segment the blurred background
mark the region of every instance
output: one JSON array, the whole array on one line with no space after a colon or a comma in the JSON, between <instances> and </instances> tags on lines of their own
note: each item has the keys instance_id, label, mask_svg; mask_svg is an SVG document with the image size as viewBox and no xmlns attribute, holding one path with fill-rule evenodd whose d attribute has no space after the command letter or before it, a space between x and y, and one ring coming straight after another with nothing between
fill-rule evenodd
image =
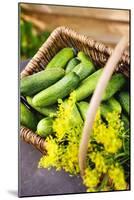
<instances>
[{"instance_id":1,"label":"blurred background","mask_svg":"<svg viewBox=\"0 0 134 200\"><path fill-rule=\"evenodd\" d=\"M92 38L96 40L100 41L112 47L117 43L122 35L129 32L129 11L127 10L100 9L90 8L71 7L63 6L53 6L33 4L29 4L21 3L20 6L20 46L21 60L25 60L34 56L34 55L42 44L44 43L54 29L59 26L65 26L69 27L82 34L87 35Z\"/></svg>"}]
</instances>

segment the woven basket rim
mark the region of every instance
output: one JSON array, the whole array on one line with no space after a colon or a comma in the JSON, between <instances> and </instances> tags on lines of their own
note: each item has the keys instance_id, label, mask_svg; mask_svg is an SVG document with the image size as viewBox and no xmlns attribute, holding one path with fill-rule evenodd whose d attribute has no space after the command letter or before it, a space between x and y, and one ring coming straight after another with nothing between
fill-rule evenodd
<instances>
[{"instance_id":1,"label":"woven basket rim","mask_svg":"<svg viewBox=\"0 0 134 200\"><path fill-rule=\"evenodd\" d=\"M44 42L37 52L29 62L21 73L21 78L23 78L23 77L39 71L44 69L42 65L40 65L42 59L46 54L50 53L51 48L55 45L56 38L60 38L63 43L63 45L67 37L69 37L69 39L76 40L79 42L81 42L83 46L87 46L93 49L94 51L94 48L96 52L104 54L108 57L112 54L113 50L112 48L102 43L95 40L94 40L88 36L82 35L67 27L62 26L57 28L51 33L51 34L47 40L48 41ZM21 126L20 129L20 137L26 142L33 145L35 147L41 152L45 154L46 152L45 148L46 144L45 139L41 137L36 134L31 130L23 126ZM124 51L124 53L120 61L120 66L124 65L128 71L127 67L128 68L130 61L129 57L129 53L128 51ZM129 78L129 73L127 70L127 74ZM47 62L48 64L49 60L47 57ZM106 62L105 57L103 61ZM119 68L117 68L117 72Z\"/></svg>"},{"instance_id":2,"label":"woven basket rim","mask_svg":"<svg viewBox=\"0 0 134 200\"><path fill-rule=\"evenodd\" d=\"M37 52L29 62L26 66L24 70L21 73L21 78L30 74L26 73L27 69L30 69L34 67L34 68L38 67L41 57L43 57L46 52L46 49L50 49L50 48L53 43L51 42L55 41L56 38L60 36L61 39L66 36L69 36L76 40L77 40L83 43L83 45L87 45L91 48L95 49L98 52L107 55L108 57L112 54L113 50L114 49L110 47L99 41L99 42L95 40L88 36L78 33L72 29L64 26L59 26L61 27L58 27L52 32L48 38L41 46ZM126 63L128 66L130 62L129 57L129 51L127 50L125 50L122 57L120 61L120 63Z\"/></svg>"}]
</instances>

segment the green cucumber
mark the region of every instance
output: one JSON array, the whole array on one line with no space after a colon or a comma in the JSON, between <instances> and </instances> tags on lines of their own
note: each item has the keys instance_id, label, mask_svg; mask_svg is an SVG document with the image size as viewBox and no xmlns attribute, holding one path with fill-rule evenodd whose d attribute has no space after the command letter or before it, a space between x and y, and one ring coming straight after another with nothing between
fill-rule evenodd
<instances>
[{"instance_id":1,"label":"green cucumber","mask_svg":"<svg viewBox=\"0 0 134 200\"><path fill-rule=\"evenodd\" d=\"M77 106L83 120L87 119L86 118L87 111L89 106L89 103L85 102L86 101L82 101L78 103L77 102Z\"/></svg>"},{"instance_id":2,"label":"green cucumber","mask_svg":"<svg viewBox=\"0 0 134 200\"><path fill-rule=\"evenodd\" d=\"M77 66L80 62L76 57L74 58L73 58L67 63L66 70L65 69L66 74L72 71L76 65Z\"/></svg>"},{"instance_id":3,"label":"green cucumber","mask_svg":"<svg viewBox=\"0 0 134 200\"><path fill-rule=\"evenodd\" d=\"M103 118L106 119L108 113L112 112L112 110L107 101L105 102L100 104L99 109L100 107L100 113Z\"/></svg>"},{"instance_id":4,"label":"green cucumber","mask_svg":"<svg viewBox=\"0 0 134 200\"><path fill-rule=\"evenodd\" d=\"M40 114L39 112L35 112L35 115L38 121L38 122L45 117L43 116L45 115Z\"/></svg>"},{"instance_id":5,"label":"green cucumber","mask_svg":"<svg viewBox=\"0 0 134 200\"><path fill-rule=\"evenodd\" d=\"M39 122L37 126L37 130L36 133L42 137L45 137L51 134L52 134L53 130L52 125L53 127L53 118L47 117L45 118L44 118L40 121Z\"/></svg>"},{"instance_id":6,"label":"green cucumber","mask_svg":"<svg viewBox=\"0 0 134 200\"><path fill-rule=\"evenodd\" d=\"M73 70L75 72L76 72L77 75L79 75L80 79L81 80L85 79L87 76L95 71L95 68L93 64L90 60L88 56L83 52L79 52L78 55L78 57L81 61L81 63L76 66Z\"/></svg>"},{"instance_id":7,"label":"green cucumber","mask_svg":"<svg viewBox=\"0 0 134 200\"><path fill-rule=\"evenodd\" d=\"M82 51L78 52L78 56L77 54L79 60L84 63L88 63L90 66L90 68L91 66L94 71L95 69L95 67L93 63L89 57L90 56L88 56L83 52Z\"/></svg>"},{"instance_id":8,"label":"green cucumber","mask_svg":"<svg viewBox=\"0 0 134 200\"><path fill-rule=\"evenodd\" d=\"M83 123L83 119L82 121L81 115L78 109L76 104L75 104L72 111L69 121L72 126L75 125L73 126L78 125L79 125ZM67 98L65 101L64 99L64 105L66 109L68 109L67 105L68 106Z\"/></svg>"},{"instance_id":9,"label":"green cucumber","mask_svg":"<svg viewBox=\"0 0 134 200\"><path fill-rule=\"evenodd\" d=\"M57 111L57 109L56 105L53 105L45 107L40 107L34 106L32 102L32 98L28 96L26 98L29 105L40 113L46 116L55 116Z\"/></svg>"},{"instance_id":10,"label":"green cucumber","mask_svg":"<svg viewBox=\"0 0 134 200\"><path fill-rule=\"evenodd\" d=\"M80 79L78 75L74 72L71 72L65 76L60 80L53 85L34 96L32 102L34 106L40 106L38 107L48 106L56 103L58 99L61 99L65 97L71 93L78 85L80 81Z\"/></svg>"},{"instance_id":11,"label":"green cucumber","mask_svg":"<svg viewBox=\"0 0 134 200\"><path fill-rule=\"evenodd\" d=\"M96 72L89 76L80 83L79 87L75 90L76 94L76 100L79 101L84 99L91 95L94 91L97 85L99 79L103 71L103 69L100 69L96 71ZM104 101L110 98L118 91L123 87L126 82L125 76L120 73L116 74L114 74L109 82L107 87L102 98L103 102Z\"/></svg>"},{"instance_id":12,"label":"green cucumber","mask_svg":"<svg viewBox=\"0 0 134 200\"><path fill-rule=\"evenodd\" d=\"M114 111L118 113L121 113L122 112L122 108L119 102L120 101L116 101L118 100L113 97L112 97L106 101L110 107L112 111Z\"/></svg>"},{"instance_id":13,"label":"green cucumber","mask_svg":"<svg viewBox=\"0 0 134 200\"><path fill-rule=\"evenodd\" d=\"M89 68L91 67L87 64L85 63L83 63L82 62L76 66L73 70L73 72L75 72L80 78L80 80L83 80L84 79L93 72L93 68Z\"/></svg>"},{"instance_id":14,"label":"green cucumber","mask_svg":"<svg viewBox=\"0 0 134 200\"><path fill-rule=\"evenodd\" d=\"M65 73L63 68L54 68L52 69L47 69L42 71L26 77L22 78L20 82L20 91L22 95L27 96L31 96L35 94L48 87L63 77Z\"/></svg>"},{"instance_id":15,"label":"green cucumber","mask_svg":"<svg viewBox=\"0 0 134 200\"><path fill-rule=\"evenodd\" d=\"M114 74L109 82L107 87L104 93L102 100L104 101L110 98L124 86L126 82L126 79L124 75L120 73L115 73L117 74Z\"/></svg>"},{"instance_id":16,"label":"green cucumber","mask_svg":"<svg viewBox=\"0 0 134 200\"><path fill-rule=\"evenodd\" d=\"M34 131L36 130L36 128L38 121L34 114L22 103L20 103L20 121L21 125L25 126L30 129Z\"/></svg>"},{"instance_id":17,"label":"green cucumber","mask_svg":"<svg viewBox=\"0 0 134 200\"><path fill-rule=\"evenodd\" d=\"M102 102L99 107L101 116L102 116L106 119L108 113L111 112L115 111L116 112L121 113L121 107L119 103L116 99L112 97L112 98L106 101L107 102ZM77 105L81 115L84 121L86 118L86 116L89 105L90 104L84 101L80 101L82 102L78 102Z\"/></svg>"},{"instance_id":18,"label":"green cucumber","mask_svg":"<svg viewBox=\"0 0 134 200\"><path fill-rule=\"evenodd\" d=\"M130 99L129 93L127 91L123 91L118 94L118 99L124 111L129 115L130 113L129 105Z\"/></svg>"},{"instance_id":19,"label":"green cucumber","mask_svg":"<svg viewBox=\"0 0 134 200\"><path fill-rule=\"evenodd\" d=\"M67 48L69 47L65 48L64 48L59 51L51 60L47 65L46 68L51 68L56 67L65 68L66 65L68 61L74 57L74 52L73 48Z\"/></svg>"},{"instance_id":20,"label":"green cucumber","mask_svg":"<svg viewBox=\"0 0 134 200\"><path fill-rule=\"evenodd\" d=\"M121 118L124 123L125 130L128 130L130 127L130 123L128 117L123 113L122 112Z\"/></svg>"},{"instance_id":21,"label":"green cucumber","mask_svg":"<svg viewBox=\"0 0 134 200\"><path fill-rule=\"evenodd\" d=\"M120 103L113 97L112 97L106 101L101 103L100 105L100 109L101 115L105 118L106 118L108 113L111 112L116 111L114 112L121 113L122 109Z\"/></svg>"},{"instance_id":22,"label":"green cucumber","mask_svg":"<svg viewBox=\"0 0 134 200\"><path fill-rule=\"evenodd\" d=\"M79 87L75 90L76 96L76 100L78 101L82 100L91 95L94 91L96 87L98 81L102 73L103 69L100 69L94 73L93 74L89 76L80 83Z\"/></svg>"},{"instance_id":23,"label":"green cucumber","mask_svg":"<svg viewBox=\"0 0 134 200\"><path fill-rule=\"evenodd\" d=\"M95 71L95 68L93 64L87 55L83 52L79 52L78 55L79 60L76 58L73 58L68 64L66 69L67 71L67 73L71 71L76 72L77 76L78 74L80 78L80 80L82 80L88 76L90 74ZM79 64L80 61L78 61L81 60L81 64L80 62Z\"/></svg>"}]
</instances>

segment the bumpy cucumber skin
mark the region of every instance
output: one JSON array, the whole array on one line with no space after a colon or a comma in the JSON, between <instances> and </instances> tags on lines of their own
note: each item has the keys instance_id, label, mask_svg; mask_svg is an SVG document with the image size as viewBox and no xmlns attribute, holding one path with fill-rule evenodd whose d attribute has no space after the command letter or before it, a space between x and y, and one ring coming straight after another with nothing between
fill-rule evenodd
<instances>
[{"instance_id":1,"label":"bumpy cucumber skin","mask_svg":"<svg viewBox=\"0 0 134 200\"><path fill-rule=\"evenodd\" d=\"M107 87L104 93L102 100L104 101L110 98L124 86L126 82L125 76L124 75L120 73L115 73L117 74L114 74L109 82Z\"/></svg>"},{"instance_id":2,"label":"bumpy cucumber skin","mask_svg":"<svg viewBox=\"0 0 134 200\"><path fill-rule=\"evenodd\" d=\"M113 112L114 111L118 113L121 113L122 109L120 103L113 97L112 97L106 101L101 103L100 106L101 115L105 118L106 118L106 117L109 112Z\"/></svg>"},{"instance_id":3,"label":"bumpy cucumber skin","mask_svg":"<svg viewBox=\"0 0 134 200\"><path fill-rule=\"evenodd\" d=\"M45 117L47 118L44 118L40 121L39 122L37 126L37 130L36 133L42 137L45 137L51 134L52 134L53 130L52 125L53 127L53 119L49 117Z\"/></svg>"},{"instance_id":4,"label":"bumpy cucumber skin","mask_svg":"<svg viewBox=\"0 0 134 200\"><path fill-rule=\"evenodd\" d=\"M83 121L80 113L76 104L75 104L72 111L69 121L70 124L75 125L73 124L78 125L79 125L83 123ZM67 104L67 100L68 99L64 100L64 105L67 110L68 102Z\"/></svg>"},{"instance_id":5,"label":"bumpy cucumber skin","mask_svg":"<svg viewBox=\"0 0 134 200\"><path fill-rule=\"evenodd\" d=\"M73 72L71 72L65 76L60 80L53 85L34 96L32 102L34 106L40 106L40 107L52 105L52 104L56 103L59 98L61 98L61 99L65 97L77 87L80 81L80 80L79 76L75 73Z\"/></svg>"},{"instance_id":6,"label":"bumpy cucumber skin","mask_svg":"<svg viewBox=\"0 0 134 200\"><path fill-rule=\"evenodd\" d=\"M123 113L122 112L121 118L124 123L124 126L127 131L130 127L130 123L128 117Z\"/></svg>"},{"instance_id":7,"label":"bumpy cucumber skin","mask_svg":"<svg viewBox=\"0 0 134 200\"><path fill-rule=\"evenodd\" d=\"M123 91L118 94L118 99L124 111L129 115L130 113L129 107L130 97L128 92L127 91Z\"/></svg>"},{"instance_id":8,"label":"bumpy cucumber skin","mask_svg":"<svg viewBox=\"0 0 134 200\"><path fill-rule=\"evenodd\" d=\"M48 87L57 81L64 76L65 72L64 69L58 68L54 68L52 69L47 69L42 71L29 76L22 78L20 84L20 91L22 95L27 96L31 96L35 94Z\"/></svg>"},{"instance_id":9,"label":"bumpy cucumber skin","mask_svg":"<svg viewBox=\"0 0 134 200\"><path fill-rule=\"evenodd\" d=\"M107 100L108 104L112 110L113 111L118 112L116 113L121 113L122 112L122 108L119 102L120 101L116 101L118 100L113 97L111 97L111 98Z\"/></svg>"},{"instance_id":10,"label":"bumpy cucumber skin","mask_svg":"<svg viewBox=\"0 0 134 200\"><path fill-rule=\"evenodd\" d=\"M30 129L34 131L36 130L36 128L38 121L37 119L31 111L22 103L20 103L20 121L21 125L25 126Z\"/></svg>"},{"instance_id":11,"label":"bumpy cucumber skin","mask_svg":"<svg viewBox=\"0 0 134 200\"><path fill-rule=\"evenodd\" d=\"M76 72L77 75L79 75L81 81L82 80L86 78L86 77L95 71L95 69L94 65L90 60L88 56L83 52L79 52L78 55L78 57L81 61L81 63L76 66L73 70L75 72Z\"/></svg>"},{"instance_id":12,"label":"bumpy cucumber skin","mask_svg":"<svg viewBox=\"0 0 134 200\"><path fill-rule=\"evenodd\" d=\"M97 85L99 79L102 73L103 69L100 69L96 71L96 72L92 74L82 81L78 88L75 90L76 94L76 97L77 101L83 100L84 99L91 95L94 91ZM126 82L125 76L120 73L116 74L114 74L109 82L105 92L104 93L103 98L102 96L102 101L105 101L112 97L113 95L123 87Z\"/></svg>"},{"instance_id":13,"label":"bumpy cucumber skin","mask_svg":"<svg viewBox=\"0 0 134 200\"><path fill-rule=\"evenodd\" d=\"M91 66L89 67L92 67L95 71L95 67L93 63L89 57L90 56L88 56L83 52L82 51L78 52L78 56L77 54L79 60L82 62L87 63Z\"/></svg>"},{"instance_id":14,"label":"bumpy cucumber skin","mask_svg":"<svg viewBox=\"0 0 134 200\"><path fill-rule=\"evenodd\" d=\"M90 68L90 64L89 66L88 63L83 63L83 62L79 64L73 69L73 73L74 72L79 76L81 81L87 77L89 75L94 72L94 70L91 66Z\"/></svg>"},{"instance_id":15,"label":"bumpy cucumber skin","mask_svg":"<svg viewBox=\"0 0 134 200\"><path fill-rule=\"evenodd\" d=\"M68 63L66 67L66 71L65 69L66 74L67 74L72 71L75 67L76 66L81 62L75 57L76 58L72 58Z\"/></svg>"},{"instance_id":16,"label":"bumpy cucumber skin","mask_svg":"<svg viewBox=\"0 0 134 200\"><path fill-rule=\"evenodd\" d=\"M66 65L68 61L74 57L74 52L73 48L64 48L60 50L52 59L47 65L46 68L51 68L56 67L65 68Z\"/></svg>"},{"instance_id":17,"label":"bumpy cucumber skin","mask_svg":"<svg viewBox=\"0 0 134 200\"><path fill-rule=\"evenodd\" d=\"M26 98L29 105L40 113L44 115L45 116L49 116L47 117L52 116L56 116L57 109L56 105L53 105L45 107L40 107L34 106L32 102L32 98L28 96Z\"/></svg>"},{"instance_id":18,"label":"bumpy cucumber skin","mask_svg":"<svg viewBox=\"0 0 134 200\"><path fill-rule=\"evenodd\" d=\"M106 119L108 113L112 112L112 110L109 106L107 102L103 103L101 103L99 107L100 109L100 113L103 118Z\"/></svg>"},{"instance_id":19,"label":"bumpy cucumber skin","mask_svg":"<svg viewBox=\"0 0 134 200\"><path fill-rule=\"evenodd\" d=\"M87 102L83 101L82 101L78 103L77 102L77 106L81 115L82 119L85 120L86 118L86 116L89 105Z\"/></svg>"},{"instance_id":20,"label":"bumpy cucumber skin","mask_svg":"<svg viewBox=\"0 0 134 200\"><path fill-rule=\"evenodd\" d=\"M116 112L121 113L121 107L119 103L116 99L112 97L112 98L106 101L107 102L102 102L99 107L101 116L106 119L108 113L111 112L115 111ZM80 101L82 102L78 102L77 105L81 115L84 121L86 118L86 116L89 105L90 104L84 101Z\"/></svg>"},{"instance_id":21,"label":"bumpy cucumber skin","mask_svg":"<svg viewBox=\"0 0 134 200\"><path fill-rule=\"evenodd\" d=\"M89 76L80 83L79 87L75 90L76 94L76 100L79 101L84 99L92 94L96 87L98 81L102 73L103 69L100 69L98 70L94 73Z\"/></svg>"}]
</instances>

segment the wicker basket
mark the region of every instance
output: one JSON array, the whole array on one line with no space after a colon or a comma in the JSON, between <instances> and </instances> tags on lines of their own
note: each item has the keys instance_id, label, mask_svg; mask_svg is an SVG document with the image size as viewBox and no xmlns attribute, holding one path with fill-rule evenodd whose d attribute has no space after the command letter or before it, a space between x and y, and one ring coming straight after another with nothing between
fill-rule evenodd
<instances>
[{"instance_id":1,"label":"wicker basket","mask_svg":"<svg viewBox=\"0 0 134 200\"><path fill-rule=\"evenodd\" d=\"M93 40L87 36L81 35L77 33L71 29L66 27L58 27L58 28L54 30L48 39L41 47L22 72L21 74L21 78L37 72L43 70L45 65L46 65L59 50L65 47L72 47L76 49L78 51L83 51L88 55L89 55L95 64L95 65L99 67L103 67L106 63L113 50L103 44ZM45 147L46 145L45 139L37 135L29 129L21 126L20 129L20 137L26 142L33 145L35 147L41 152L44 154L46 153ZM130 75L130 60L128 51L125 51L116 69L116 71L123 73L128 79Z\"/></svg>"}]
</instances>

